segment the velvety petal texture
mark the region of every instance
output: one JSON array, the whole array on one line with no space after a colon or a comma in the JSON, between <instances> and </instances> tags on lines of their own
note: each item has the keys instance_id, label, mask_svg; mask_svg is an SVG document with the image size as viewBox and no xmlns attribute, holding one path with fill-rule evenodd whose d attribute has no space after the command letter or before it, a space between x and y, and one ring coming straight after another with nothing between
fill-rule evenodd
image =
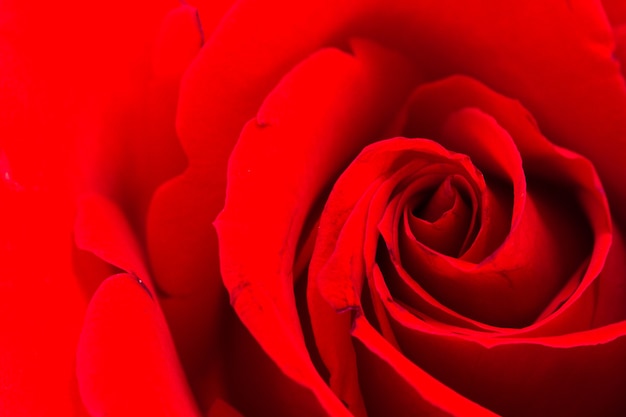
<instances>
[{"instance_id":1,"label":"velvety petal texture","mask_svg":"<svg viewBox=\"0 0 626 417\"><path fill-rule=\"evenodd\" d=\"M626 414L626 201L623 155L626 144L626 6L619 0L522 1L354 0L194 0L55 2L4 0L0 5L0 311L0 410L12 416L347 416L618 416Z\"/></svg>"}]
</instances>

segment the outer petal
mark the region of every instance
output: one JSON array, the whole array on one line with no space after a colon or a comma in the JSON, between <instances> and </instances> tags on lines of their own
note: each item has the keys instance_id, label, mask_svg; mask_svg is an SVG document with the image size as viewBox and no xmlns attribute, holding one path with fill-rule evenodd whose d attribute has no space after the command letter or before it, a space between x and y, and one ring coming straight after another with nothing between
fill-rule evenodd
<instances>
[{"instance_id":1,"label":"outer petal","mask_svg":"<svg viewBox=\"0 0 626 417\"><path fill-rule=\"evenodd\" d=\"M185 71L202 46L203 33L197 18L197 10L189 6L180 6L172 10L165 16L153 47L146 59L151 58L151 63L141 76L145 85L141 95L141 102L127 112L126 117L134 117L138 120L134 123L130 120L123 122L121 128L127 130L120 133L121 139L127 143L124 153L125 164L122 172L118 173L122 191L120 197L133 225L140 233L144 233L146 216L149 203L156 188L164 182L183 170L185 161L175 130L176 111L178 103L179 85ZM103 140L110 142L112 138L108 137Z\"/></svg>"},{"instance_id":2,"label":"outer petal","mask_svg":"<svg viewBox=\"0 0 626 417\"><path fill-rule=\"evenodd\" d=\"M139 202L133 198L132 213L143 220L147 210L147 236L152 265L162 299L161 304L170 326L187 375L197 396L203 400L205 409L217 392L210 369L215 367L220 312L225 303L226 295L218 278L217 244L210 223L215 216L194 215L193 212L217 211L218 207L210 209L212 198L194 198L193 194L198 190L213 192L222 189L201 181L188 181L180 177L155 192L148 211L146 205L156 186L174 174L182 171L181 151L175 129L179 82L190 63L229 5L231 1L192 2L198 9L184 4L169 15L161 31L155 54L155 74L148 103L147 125L150 135L135 147L135 161L142 165L131 168L137 179L134 189L143 191ZM197 279L209 276L213 279Z\"/></svg>"},{"instance_id":3,"label":"outer petal","mask_svg":"<svg viewBox=\"0 0 626 417\"><path fill-rule=\"evenodd\" d=\"M285 373L313 391L327 411L333 413L347 413L328 389L313 367L303 340L295 304L293 266L297 246L306 220L316 201L344 165L366 144L376 139L391 120L391 111L401 103L410 81L407 64L395 54L369 42L354 42L355 57L334 49L323 50L309 58L287 76L265 102L256 119L247 125L231 158L226 205L216 222L220 243L221 266L224 282L231 294L231 302L244 323L274 361L278 363ZM282 161L278 165L268 161Z\"/></svg>"},{"instance_id":4,"label":"outer petal","mask_svg":"<svg viewBox=\"0 0 626 417\"><path fill-rule=\"evenodd\" d=\"M130 416L139 414L195 416L200 415L179 363L169 331L155 295L154 287L145 267L142 253L124 216L114 204L96 194L81 199L76 227L77 243L81 249L90 251L103 260L127 272L110 277L102 283L90 302L79 342L77 356L77 371L82 399L93 416L116 415Z\"/></svg>"},{"instance_id":5,"label":"outer petal","mask_svg":"<svg viewBox=\"0 0 626 417\"><path fill-rule=\"evenodd\" d=\"M463 416L495 416L492 412L472 402L435 379L406 358L399 351L380 336L364 318L364 316L356 319L352 334L360 366L363 370L362 383L368 403L368 407L374 416L381 415L414 416L416 409L434 416L444 415Z\"/></svg>"},{"instance_id":6,"label":"outer petal","mask_svg":"<svg viewBox=\"0 0 626 417\"><path fill-rule=\"evenodd\" d=\"M146 110L142 120L145 131L139 140L131 141L130 165L124 171L124 188L133 194L123 196L127 204L126 211L132 216L137 230L143 230L149 200L156 187L165 180L182 171L184 161L175 130L175 123L180 79L204 42L204 28L200 26L197 9L184 5L170 11L163 24L154 49L151 78L147 89ZM200 280L204 285L182 298L170 297L171 288L160 286L161 304L170 327L188 378L192 380L194 392L207 403L203 403L203 408L207 407L216 389L211 380L213 376L210 369L214 367L216 334L211 330L219 319L218 314L221 303L216 300L225 294L209 280ZM154 208L150 219L151 235L166 236L171 226L176 231L182 229L181 221L170 222L168 217L164 223L155 222ZM174 252L154 257L152 265L159 278L172 270L163 271L163 265L173 265L179 260ZM180 281L203 275L202 272L177 267L173 272ZM163 191L155 195L157 207L163 199ZM203 245L198 245L197 250L203 249ZM185 202L185 195L180 198Z\"/></svg>"},{"instance_id":7,"label":"outer petal","mask_svg":"<svg viewBox=\"0 0 626 417\"><path fill-rule=\"evenodd\" d=\"M90 252L96 256L102 261L114 266L120 271L124 271L143 278L151 293L155 292L153 284L149 279L143 252L125 216L117 205L97 193L82 195L78 202L78 208L76 216L75 231L76 244L79 249Z\"/></svg>"},{"instance_id":8,"label":"outer petal","mask_svg":"<svg viewBox=\"0 0 626 417\"><path fill-rule=\"evenodd\" d=\"M138 415L196 417L200 416L181 368L166 324L157 302L133 275L121 274L107 279L100 287L91 301L85 319L85 323L78 347L77 360L77 369L82 399L93 416L134 416Z\"/></svg>"}]
</instances>

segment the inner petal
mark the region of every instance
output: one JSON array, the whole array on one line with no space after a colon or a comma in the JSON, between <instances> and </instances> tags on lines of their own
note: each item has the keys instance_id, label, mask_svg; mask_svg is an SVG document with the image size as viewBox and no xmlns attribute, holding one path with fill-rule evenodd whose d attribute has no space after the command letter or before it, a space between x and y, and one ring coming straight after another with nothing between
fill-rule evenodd
<instances>
[{"instance_id":1,"label":"inner petal","mask_svg":"<svg viewBox=\"0 0 626 417\"><path fill-rule=\"evenodd\" d=\"M400 227L408 228L416 239L437 252L454 257L458 257L467 238L472 219L472 209L467 197L463 195L461 187L465 185L462 177L452 176L446 178L440 185L428 201L420 205L416 202L412 203L417 205L411 208L411 203L405 207L404 220Z\"/></svg>"},{"instance_id":2,"label":"inner petal","mask_svg":"<svg viewBox=\"0 0 626 417\"><path fill-rule=\"evenodd\" d=\"M432 223L438 220L443 214L451 209L454 204L456 194L451 185L449 178L446 178L437 188L430 197L424 201L415 201L416 206L413 208L412 212L415 217L428 223Z\"/></svg>"}]
</instances>

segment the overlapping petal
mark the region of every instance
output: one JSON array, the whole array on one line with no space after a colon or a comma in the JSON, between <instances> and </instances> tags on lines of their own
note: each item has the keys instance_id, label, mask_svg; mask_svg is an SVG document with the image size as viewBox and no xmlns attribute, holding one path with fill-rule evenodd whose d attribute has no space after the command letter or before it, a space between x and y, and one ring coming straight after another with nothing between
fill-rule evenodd
<instances>
[{"instance_id":1,"label":"overlapping petal","mask_svg":"<svg viewBox=\"0 0 626 417\"><path fill-rule=\"evenodd\" d=\"M200 415L179 363L166 322L155 299L136 277L125 273L111 277L104 281L92 299L85 318L85 324L78 347L77 356L77 369L82 399L93 416L109 415L130 416L146 413L157 416L179 415L184 416L196 416Z\"/></svg>"},{"instance_id":2,"label":"overlapping petal","mask_svg":"<svg viewBox=\"0 0 626 417\"><path fill-rule=\"evenodd\" d=\"M302 337L293 294L294 277L292 269L298 242L309 212L345 163L365 144L375 139L391 120L391 110L400 104L412 80L406 63L394 53L367 42L354 42L354 57L335 49L322 50L305 61L286 77L264 104L256 119L247 125L231 158L226 206L216 222L220 240L220 259L224 281L231 294L231 302L242 320L268 353L286 373L299 382L312 388L324 406L339 413L341 405L332 405L336 398L332 397L310 361ZM281 165L266 162L282 160Z\"/></svg>"},{"instance_id":3,"label":"overlapping petal","mask_svg":"<svg viewBox=\"0 0 626 417\"><path fill-rule=\"evenodd\" d=\"M219 175L205 175L220 170L220 164L236 140L240 126L259 105L261 99L293 64L324 44L341 43L341 34L353 31L384 42L414 58L417 66L429 77L438 78L455 72L470 75L521 103L536 117L539 128L553 141L588 156L597 166L614 208L623 206L626 200L617 180L621 165L610 149L618 149L625 139L624 111L626 100L624 85L612 55L611 36L601 9L592 3L544 4L465 4L452 13L432 2L396 2L390 5L368 0L355 5L339 2L327 2L295 6L243 1L234 6L189 73L181 105L185 106L179 127L183 145L190 158L191 168L185 176L188 182L204 177L204 186L219 186ZM219 220L223 275L234 303L246 304L238 312L250 328L275 314L280 315L287 333L296 336L295 346L299 344L300 332L290 287L298 234L312 205L296 205L289 199L302 199L301 190L294 190L278 199L281 216L286 220L262 250L243 237L269 226L254 224L255 214L264 219L269 215L253 203L260 197L237 201L228 195L226 213L239 213ZM563 269L547 275L556 279L527 311L508 325L523 326L542 313L553 320L545 334L567 333L566 324L556 324L563 311L575 311L580 316L593 309L591 282L612 282L612 278L597 279L609 249L611 231L604 197L594 189L597 181L586 162L559 163L559 180L568 177L571 184L582 178L585 191L572 191L572 198L580 205L590 227L571 240L573 246L559 247L554 241L547 245L556 250L537 264L537 271L547 264ZM340 364L342 357L354 358L352 343L337 335L350 330L351 316L361 288L350 280L343 280L345 300L336 323L327 317L333 314L312 291L310 309L321 317L319 326L328 329L319 336L335 343L336 352L326 351L326 362L342 368L346 374L331 373L330 387L354 410L362 410L363 404L356 379L357 364L352 358ZM576 213L561 223L544 204L545 197L534 197L527 203L537 214L513 222L513 230L520 224L518 236L528 244L531 236L523 232L529 224L550 230L543 222L550 221L565 235L580 216ZM236 171L231 164L229 193L258 195L259 191L244 185L252 176L240 162ZM541 175L541 155L552 152L551 160L566 160L572 156L561 150L546 151L543 146L521 149ZM242 155L267 152L245 140L257 126L248 124L230 161L243 160ZM394 323L380 313L382 304L374 300L369 308L377 312L378 325L385 335L395 334ZM279 350L262 329L253 333L273 358ZM328 275L358 276L361 270L353 265L329 269ZM570 250L583 256L574 263L548 261L554 256L565 261ZM251 39L237 36L239 24L260 35ZM488 255L498 239L492 238L475 252ZM356 223L346 237L349 242L364 233ZM263 255L271 247L281 248L282 263L277 257ZM524 206L515 195L513 207L514 219ZM525 295L531 295L537 282L521 280L521 285L528 285ZM265 290L251 290L255 274ZM593 253L584 243L593 231ZM580 299L576 308L560 309L562 302L571 304ZM242 268L240 262L252 262L257 270ZM525 129L538 127L524 116ZM498 192L490 205L503 204ZM576 326L591 326L591 321L575 321ZM241 302L244 295L256 294L249 302ZM249 81L244 85L231 83L238 78ZM270 307L268 317L258 314ZM257 253L247 260L243 253ZM221 113L229 116L228 120L219 119ZM559 68L569 68L565 77ZM261 126L274 124L262 119ZM477 320L473 325L486 330ZM585 173L579 176L572 171L581 170ZM271 276L257 271L272 271ZM298 37L291 35L299 27ZM278 183L275 178L264 183ZM589 252L589 266L584 260Z\"/></svg>"},{"instance_id":4,"label":"overlapping petal","mask_svg":"<svg viewBox=\"0 0 626 417\"><path fill-rule=\"evenodd\" d=\"M420 180L431 173L418 165L421 157L451 177L459 174L450 164L458 158L448 155L449 163L438 160L430 142L419 139L396 139L371 145L349 166L336 183L323 212L309 276L311 316L319 350L331 375L330 384L341 397L349 398L350 387L366 385L360 371L369 367L355 356L355 345L381 352L369 343L383 343L390 352L396 350L422 369L399 367L395 370L407 381L423 370L456 391L447 394L452 402L457 392L500 414L527 415L546 410L555 414L564 408L569 415L586 415L595 407L609 413L624 407L615 387L624 383L621 372L607 364L623 362L617 355L623 342L623 306L602 289L607 284L622 293L616 282L624 276L623 263L616 262L622 249L621 234L612 231L608 205L592 165L582 157L552 145L539 132L535 123L518 103L498 95L471 79L456 77L423 87L410 99L406 131L431 137L453 150L467 152L484 174L489 187L496 177L509 182L513 201L509 232L493 253L484 253L484 258L469 262L422 247L430 255L402 257L402 243L397 237L403 211L400 207L426 198L436 196L437 183L446 184L442 176L436 182ZM537 302L526 324L515 330L484 325L493 317L500 319L510 312L517 313L528 299ZM359 344L349 339L366 317L374 325L364 324L380 333L386 342L358 338ZM502 309L468 321L480 308L496 308L510 289L517 289ZM596 309L617 319L615 324L595 329ZM594 405L568 398L574 390L579 398L592 391ZM557 384L565 369L570 369L567 387ZM535 362L535 367L517 365L517 354L523 363ZM431 284L425 280L430 272L438 274ZM393 259L396 277L389 273ZM550 187L559 200L550 199ZM461 298L447 298L446 291ZM456 268L463 272L451 279ZM551 288L546 281L557 278ZM392 283L403 279L403 287ZM388 259L380 268L376 262ZM492 289L496 297L487 300ZM479 186L483 199L486 190Z\"/></svg>"},{"instance_id":5,"label":"overlapping petal","mask_svg":"<svg viewBox=\"0 0 626 417\"><path fill-rule=\"evenodd\" d=\"M77 372L82 400L92 415L135 415L147 412L152 415L171 415L200 416L199 406L207 406L205 402L197 403L192 393L176 352L171 334L160 306L156 291L145 265L144 255L124 215L116 205L101 196L94 194L82 198L76 228L76 239L80 249L91 252L102 261L115 266L121 273L109 277L101 284L91 300L85 317L77 353ZM217 405L217 412L231 412L226 405ZM213 395L203 399L214 403L216 390Z\"/></svg>"}]
</instances>

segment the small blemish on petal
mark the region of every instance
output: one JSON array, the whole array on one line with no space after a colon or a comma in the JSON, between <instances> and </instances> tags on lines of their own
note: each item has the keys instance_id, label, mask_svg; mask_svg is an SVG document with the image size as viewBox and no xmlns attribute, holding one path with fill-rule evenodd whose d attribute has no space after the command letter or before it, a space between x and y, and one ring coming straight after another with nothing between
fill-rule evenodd
<instances>
[{"instance_id":1,"label":"small blemish on petal","mask_svg":"<svg viewBox=\"0 0 626 417\"><path fill-rule=\"evenodd\" d=\"M131 272L132 277L135 279L135 280L147 293L151 299L155 299L154 298L150 290L144 281L140 278L133 272Z\"/></svg>"},{"instance_id":2,"label":"small blemish on petal","mask_svg":"<svg viewBox=\"0 0 626 417\"><path fill-rule=\"evenodd\" d=\"M196 8L195 16L196 22L200 36L200 44L201 48L204 45L206 40L204 31L203 27L199 13L199 12Z\"/></svg>"}]
</instances>

